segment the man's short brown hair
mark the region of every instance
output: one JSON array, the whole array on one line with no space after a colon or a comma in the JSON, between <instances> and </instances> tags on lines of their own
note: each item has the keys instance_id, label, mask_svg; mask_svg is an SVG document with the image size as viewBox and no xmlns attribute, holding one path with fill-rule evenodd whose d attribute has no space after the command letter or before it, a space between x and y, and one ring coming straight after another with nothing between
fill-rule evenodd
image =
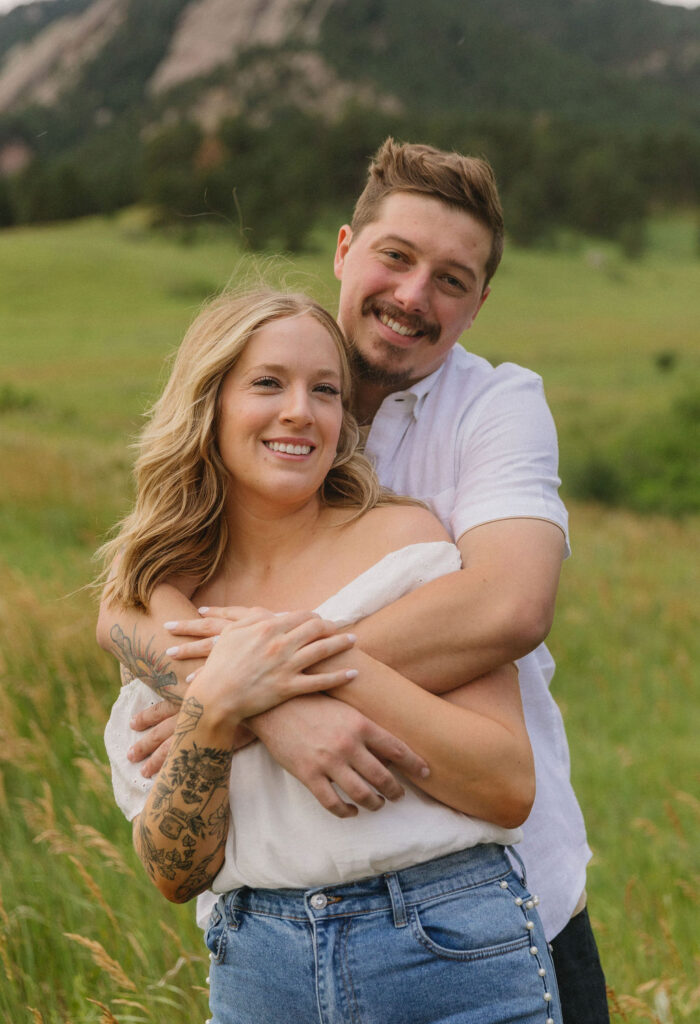
<instances>
[{"instance_id":1,"label":"man's short brown hair","mask_svg":"<svg viewBox=\"0 0 700 1024\"><path fill-rule=\"evenodd\" d=\"M355 234L378 217L381 204L386 197L396 192L404 192L427 195L470 214L492 231L491 251L486 266L486 285L495 273L503 253L504 237L503 214L493 171L489 163L482 159L445 151L421 144L398 144L389 136L376 152L370 164L367 184L356 202L351 227Z\"/></svg>"}]
</instances>

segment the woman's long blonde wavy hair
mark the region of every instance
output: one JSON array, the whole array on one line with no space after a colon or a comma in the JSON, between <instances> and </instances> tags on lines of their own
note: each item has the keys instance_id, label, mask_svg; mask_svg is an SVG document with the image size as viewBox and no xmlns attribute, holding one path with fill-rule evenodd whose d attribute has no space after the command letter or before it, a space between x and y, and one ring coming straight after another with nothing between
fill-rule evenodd
<instances>
[{"instance_id":1,"label":"woman's long blonde wavy hair","mask_svg":"<svg viewBox=\"0 0 700 1024\"><path fill-rule=\"evenodd\" d=\"M178 351L165 389L150 411L149 420L136 446L138 455L135 465L136 501L133 510L117 526L117 535L96 553L104 565L102 581L109 579L106 592L109 600L125 607L148 607L154 586L175 574L192 577L201 585L215 573L228 543L228 526L223 512L229 477L218 450L217 429L220 390L224 376L235 364L255 331L276 320L310 315L325 328L337 347L341 369L341 394L344 410L336 457L319 493L324 504L354 508L353 519L376 505L401 501L381 487L369 461L358 451L359 429L349 410L352 383L345 338L333 317L324 308L303 294L258 288L240 294L226 294L208 304L191 324Z\"/></svg>"}]
</instances>

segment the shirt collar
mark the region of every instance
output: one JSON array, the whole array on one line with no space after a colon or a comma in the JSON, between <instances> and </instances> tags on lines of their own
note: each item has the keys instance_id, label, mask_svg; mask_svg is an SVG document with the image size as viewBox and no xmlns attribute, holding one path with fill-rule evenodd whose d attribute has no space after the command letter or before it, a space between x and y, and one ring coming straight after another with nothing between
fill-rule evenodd
<instances>
[{"instance_id":1,"label":"shirt collar","mask_svg":"<svg viewBox=\"0 0 700 1024\"><path fill-rule=\"evenodd\" d=\"M411 412L415 420L418 420L428 395L444 371L449 357L449 352L447 359L431 374L421 379L403 391L394 392L387 396L382 404L392 402L401 402L406 403L404 407L407 413Z\"/></svg>"}]
</instances>

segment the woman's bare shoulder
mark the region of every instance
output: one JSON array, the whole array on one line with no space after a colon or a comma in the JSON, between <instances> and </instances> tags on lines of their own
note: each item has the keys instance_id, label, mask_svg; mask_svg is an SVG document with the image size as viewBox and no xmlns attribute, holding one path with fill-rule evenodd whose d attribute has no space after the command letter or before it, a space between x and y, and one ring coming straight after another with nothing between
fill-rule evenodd
<instances>
[{"instance_id":1,"label":"woman's bare shoulder","mask_svg":"<svg viewBox=\"0 0 700 1024\"><path fill-rule=\"evenodd\" d=\"M408 545L427 542L443 541L450 542L451 539L438 519L428 509L413 505L388 505L373 508L352 524L363 542L371 546L379 556Z\"/></svg>"}]
</instances>

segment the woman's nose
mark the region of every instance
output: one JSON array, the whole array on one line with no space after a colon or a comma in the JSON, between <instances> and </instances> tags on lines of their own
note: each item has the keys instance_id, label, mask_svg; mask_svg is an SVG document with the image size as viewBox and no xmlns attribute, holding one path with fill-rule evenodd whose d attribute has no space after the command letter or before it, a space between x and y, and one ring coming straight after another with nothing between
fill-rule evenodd
<instances>
[{"instance_id":1,"label":"woman's nose","mask_svg":"<svg viewBox=\"0 0 700 1024\"><path fill-rule=\"evenodd\" d=\"M313 413L309 395L306 387L293 387L288 390L280 414L281 420L298 423L310 423L313 419Z\"/></svg>"}]
</instances>

